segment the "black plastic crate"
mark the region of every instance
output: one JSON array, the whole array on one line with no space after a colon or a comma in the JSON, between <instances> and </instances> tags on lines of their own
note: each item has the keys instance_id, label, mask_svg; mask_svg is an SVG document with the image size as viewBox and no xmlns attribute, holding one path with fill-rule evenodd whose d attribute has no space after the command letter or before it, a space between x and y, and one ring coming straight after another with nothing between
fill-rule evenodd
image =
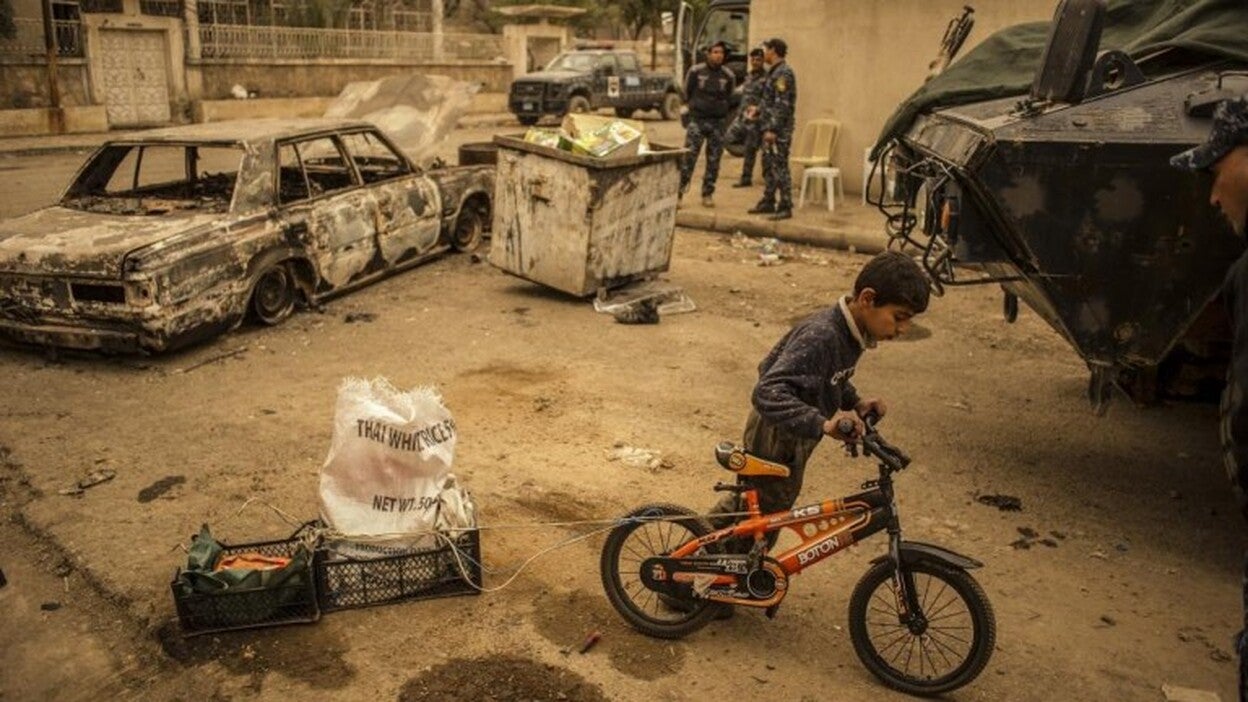
<instances>
[{"instance_id":1,"label":"black plastic crate","mask_svg":"<svg viewBox=\"0 0 1248 702\"><path fill-rule=\"evenodd\" d=\"M217 632L287 624L315 622L320 616L313 571L315 555L309 551L308 566L303 576L274 587L222 591L217 593L184 593L179 584L181 569L176 570L171 587L182 634L187 637ZM302 540L301 536L311 525L306 523L288 539L232 545L223 544L222 557L247 553L256 553L273 557L293 557Z\"/></svg>"},{"instance_id":2,"label":"black plastic crate","mask_svg":"<svg viewBox=\"0 0 1248 702\"><path fill-rule=\"evenodd\" d=\"M314 565L320 609L327 612L341 609L365 607L408 600L479 594L482 580L480 536L478 530L468 530L453 542L459 551L458 561L452 546L444 544L440 547L411 553L367 559L346 558L333 555L327 550L318 550Z\"/></svg>"}]
</instances>

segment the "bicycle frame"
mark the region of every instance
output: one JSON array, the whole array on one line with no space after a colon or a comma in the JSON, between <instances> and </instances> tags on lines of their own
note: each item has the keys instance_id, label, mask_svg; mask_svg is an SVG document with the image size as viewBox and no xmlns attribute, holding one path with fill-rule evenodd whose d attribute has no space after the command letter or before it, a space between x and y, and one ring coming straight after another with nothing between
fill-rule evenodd
<instances>
[{"instance_id":1,"label":"bicycle frame","mask_svg":"<svg viewBox=\"0 0 1248 702\"><path fill-rule=\"evenodd\" d=\"M799 508L764 515L760 512L757 490L748 490L742 493L751 516L735 524L686 542L669 555L674 558L690 557L700 549L729 538L751 538L756 543L766 538L767 534L789 528L797 534L802 543L775 557L786 575L794 575L886 528L890 535L890 556L896 561L900 546L901 534L890 474L882 469L881 478L868 489L847 497L829 500Z\"/></svg>"}]
</instances>

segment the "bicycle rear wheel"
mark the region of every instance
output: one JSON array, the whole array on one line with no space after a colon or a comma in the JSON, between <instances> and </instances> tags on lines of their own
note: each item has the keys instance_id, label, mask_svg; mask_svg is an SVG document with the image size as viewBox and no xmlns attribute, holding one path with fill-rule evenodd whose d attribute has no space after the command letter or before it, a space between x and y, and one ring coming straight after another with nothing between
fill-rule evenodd
<instances>
[{"instance_id":1,"label":"bicycle rear wheel","mask_svg":"<svg viewBox=\"0 0 1248 702\"><path fill-rule=\"evenodd\" d=\"M900 623L894 568L890 562L882 561L872 566L855 587L849 605L850 632L855 651L865 666L889 687L914 695L937 695L962 687L976 678L986 665L995 647L995 618L987 597L980 586L966 571L930 561L903 566L912 577L925 625L916 631Z\"/></svg>"},{"instance_id":2,"label":"bicycle rear wheel","mask_svg":"<svg viewBox=\"0 0 1248 702\"><path fill-rule=\"evenodd\" d=\"M652 504L635 509L624 518L624 523L612 530L608 536L601 555L600 572L605 592L613 607L632 627L649 636L667 639L681 638L702 628L717 615L719 605L701 599L679 600L655 592L646 587L641 579L641 565L648 558L666 555L689 540L709 533L713 528L689 509L669 504Z\"/></svg>"}]
</instances>

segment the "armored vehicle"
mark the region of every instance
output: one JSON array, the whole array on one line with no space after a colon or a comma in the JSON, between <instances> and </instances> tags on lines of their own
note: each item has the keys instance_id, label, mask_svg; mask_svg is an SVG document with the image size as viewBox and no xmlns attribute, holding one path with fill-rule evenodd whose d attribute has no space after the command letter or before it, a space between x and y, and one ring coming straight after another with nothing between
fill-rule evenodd
<instances>
[{"instance_id":1,"label":"armored vehicle","mask_svg":"<svg viewBox=\"0 0 1248 702\"><path fill-rule=\"evenodd\" d=\"M1003 287L1005 315L1012 322L1021 300L1071 343L1090 368L1089 397L1102 411L1114 386L1141 403L1164 397L1216 396L1229 356L1229 328L1218 296L1224 274L1245 247L1209 201L1210 177L1171 169L1169 157L1202 141L1207 134L1216 101L1248 91L1248 3L1213 0L1063 0L1052 23L1023 24L995 34L922 87L895 113L874 149L881 163L892 164L872 177L896 185L879 203L893 236L917 247L937 289L986 283Z\"/></svg>"}]
</instances>

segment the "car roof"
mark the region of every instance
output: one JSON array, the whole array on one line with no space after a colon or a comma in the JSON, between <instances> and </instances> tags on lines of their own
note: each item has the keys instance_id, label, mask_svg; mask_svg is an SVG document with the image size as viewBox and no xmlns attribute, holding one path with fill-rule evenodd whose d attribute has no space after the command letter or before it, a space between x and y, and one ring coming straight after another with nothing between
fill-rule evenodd
<instances>
[{"instance_id":1,"label":"car roof","mask_svg":"<svg viewBox=\"0 0 1248 702\"><path fill-rule=\"evenodd\" d=\"M188 125L135 132L124 137L108 140L114 144L164 142L173 143L193 142L225 144L257 144L329 131L364 128L376 128L371 123L358 120L319 118L303 118L299 119L252 119Z\"/></svg>"}]
</instances>

